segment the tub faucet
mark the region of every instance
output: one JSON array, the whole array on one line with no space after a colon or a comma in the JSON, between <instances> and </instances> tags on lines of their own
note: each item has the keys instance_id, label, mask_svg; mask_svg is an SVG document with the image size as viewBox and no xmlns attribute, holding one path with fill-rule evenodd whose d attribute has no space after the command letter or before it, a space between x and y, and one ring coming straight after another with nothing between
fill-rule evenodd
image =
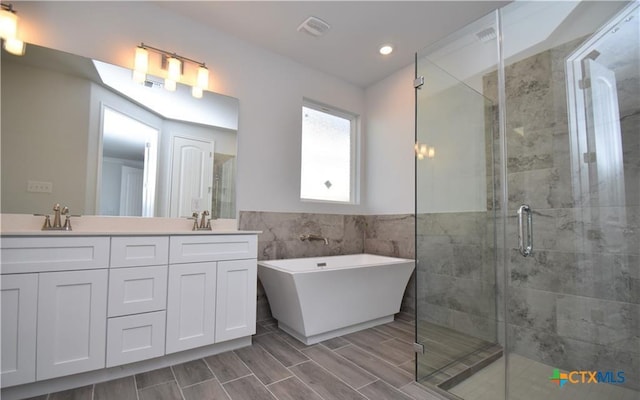
<instances>
[{"instance_id":1,"label":"tub faucet","mask_svg":"<svg viewBox=\"0 0 640 400\"><path fill-rule=\"evenodd\" d=\"M320 235L309 234L303 235L305 234L301 235L300 235L299 239L302 241L308 241L317 240L324 241L324 245L328 245L328 240L326 237L318 236Z\"/></svg>"}]
</instances>

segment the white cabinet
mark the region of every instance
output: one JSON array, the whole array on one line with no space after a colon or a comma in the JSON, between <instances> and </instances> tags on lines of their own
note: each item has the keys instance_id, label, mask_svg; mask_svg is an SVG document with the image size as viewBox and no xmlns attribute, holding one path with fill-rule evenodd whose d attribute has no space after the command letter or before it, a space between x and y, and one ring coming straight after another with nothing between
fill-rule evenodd
<instances>
[{"instance_id":1,"label":"white cabinet","mask_svg":"<svg viewBox=\"0 0 640 400\"><path fill-rule=\"evenodd\" d=\"M107 302L107 269L95 270L41 273L39 277L37 344L37 380L43 380L105 367L106 320Z\"/></svg>"},{"instance_id":2,"label":"white cabinet","mask_svg":"<svg viewBox=\"0 0 640 400\"><path fill-rule=\"evenodd\" d=\"M169 266L167 313L166 348L166 354L215 343L215 338L216 264L215 262L202 262L189 264L175 264Z\"/></svg>"},{"instance_id":3,"label":"white cabinet","mask_svg":"<svg viewBox=\"0 0 640 400\"><path fill-rule=\"evenodd\" d=\"M239 338L246 338L255 333L257 268L257 238L255 234L218 234L126 236L66 236L53 234L33 237L3 237L0 243L2 320L1 327L1 384L4 388L138 362L193 348L211 345Z\"/></svg>"},{"instance_id":4,"label":"white cabinet","mask_svg":"<svg viewBox=\"0 0 640 400\"><path fill-rule=\"evenodd\" d=\"M149 313L137 314L114 318L109 318L107 332L107 359L106 366L111 367L139 361L161 356L165 354L165 322L166 315L165 311L158 311Z\"/></svg>"},{"instance_id":5,"label":"white cabinet","mask_svg":"<svg viewBox=\"0 0 640 400\"><path fill-rule=\"evenodd\" d=\"M169 236L122 236L111 238L109 281L107 335L106 367L112 367L159 357L165 355L165 340Z\"/></svg>"},{"instance_id":6,"label":"white cabinet","mask_svg":"<svg viewBox=\"0 0 640 400\"><path fill-rule=\"evenodd\" d=\"M20 274L18 275L3 275L1 289L1 314L2 318L1 339L1 382L0 386L4 387L33 382L36 378L36 334L38 274Z\"/></svg>"},{"instance_id":7,"label":"white cabinet","mask_svg":"<svg viewBox=\"0 0 640 400\"><path fill-rule=\"evenodd\" d=\"M257 269L257 236L253 235L224 235L174 236L170 237L167 319L166 354L247 336L255 333Z\"/></svg>"},{"instance_id":8,"label":"white cabinet","mask_svg":"<svg viewBox=\"0 0 640 400\"><path fill-rule=\"evenodd\" d=\"M257 264L255 258L246 260L224 261L219 262L217 268L216 321L216 343L245 336L255 334L256 316Z\"/></svg>"}]
</instances>

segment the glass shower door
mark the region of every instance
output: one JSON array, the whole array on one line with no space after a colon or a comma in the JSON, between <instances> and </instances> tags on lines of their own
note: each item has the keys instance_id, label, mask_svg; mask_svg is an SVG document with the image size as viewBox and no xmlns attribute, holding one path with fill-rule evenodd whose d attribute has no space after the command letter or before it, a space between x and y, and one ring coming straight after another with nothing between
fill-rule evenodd
<instances>
[{"instance_id":1,"label":"glass shower door","mask_svg":"<svg viewBox=\"0 0 640 400\"><path fill-rule=\"evenodd\" d=\"M417 356L416 378L418 382L444 392L502 355L502 348L497 342L496 299L496 267L494 187L494 139L497 107L482 94L484 86L492 86L474 71L468 82L459 80L441 67L439 54L451 54L449 44L439 44L418 54L416 62L416 187L416 339L425 351ZM451 46L455 46L461 38L452 39ZM496 47L489 47L493 53Z\"/></svg>"},{"instance_id":2,"label":"glass shower door","mask_svg":"<svg viewBox=\"0 0 640 400\"><path fill-rule=\"evenodd\" d=\"M558 2L522 3L516 2L502 9L505 95L506 174L507 178L506 295L508 362L508 398L537 400L590 399L640 399L640 280L640 62L638 2ZM532 211L533 252L525 258L518 247L517 209L525 203ZM524 244L529 241L525 217L522 232ZM522 23L522 15L528 15L527 23Z\"/></svg>"}]
</instances>

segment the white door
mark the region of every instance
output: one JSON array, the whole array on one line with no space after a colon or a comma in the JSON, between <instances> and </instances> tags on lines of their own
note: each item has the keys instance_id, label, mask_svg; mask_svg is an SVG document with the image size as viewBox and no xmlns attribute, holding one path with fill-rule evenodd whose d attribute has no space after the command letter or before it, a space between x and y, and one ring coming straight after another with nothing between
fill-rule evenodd
<instances>
[{"instance_id":1,"label":"white door","mask_svg":"<svg viewBox=\"0 0 640 400\"><path fill-rule=\"evenodd\" d=\"M38 274L20 274L18 275L2 275L1 304L2 319L1 336L1 382L0 386L5 387L32 382L36 379L36 335Z\"/></svg>"},{"instance_id":2,"label":"white door","mask_svg":"<svg viewBox=\"0 0 640 400\"><path fill-rule=\"evenodd\" d=\"M143 170L138 168L129 167L123 165L121 168L121 179L120 202L120 216L142 216L143 204L143 188L144 184L143 179Z\"/></svg>"},{"instance_id":3,"label":"white door","mask_svg":"<svg viewBox=\"0 0 640 400\"><path fill-rule=\"evenodd\" d=\"M190 217L193 211L211 210L211 201L213 182L213 162L214 142L201 139L189 138L176 136L173 141L172 158L170 200L170 217Z\"/></svg>"},{"instance_id":4,"label":"white door","mask_svg":"<svg viewBox=\"0 0 640 400\"><path fill-rule=\"evenodd\" d=\"M255 334L256 314L257 261L255 259L247 260L225 261L218 262L217 277L216 312L216 343L245 336Z\"/></svg>"},{"instance_id":5,"label":"white door","mask_svg":"<svg viewBox=\"0 0 640 400\"><path fill-rule=\"evenodd\" d=\"M598 206L622 206L626 204L622 142L616 80L614 71L611 70L591 59L587 58L583 62L584 71L589 84L585 91L585 102L589 153L585 162L589 162L589 183L591 192L598 191Z\"/></svg>"},{"instance_id":6,"label":"white door","mask_svg":"<svg viewBox=\"0 0 640 400\"><path fill-rule=\"evenodd\" d=\"M189 264L175 264L169 266L167 313L166 354L215 343L215 337L216 266L215 261Z\"/></svg>"},{"instance_id":7,"label":"white door","mask_svg":"<svg viewBox=\"0 0 640 400\"><path fill-rule=\"evenodd\" d=\"M41 273L39 279L38 318L37 345L38 352L37 367L37 380L43 380L93 370L105 367L107 292L107 269L99 270Z\"/></svg>"}]
</instances>

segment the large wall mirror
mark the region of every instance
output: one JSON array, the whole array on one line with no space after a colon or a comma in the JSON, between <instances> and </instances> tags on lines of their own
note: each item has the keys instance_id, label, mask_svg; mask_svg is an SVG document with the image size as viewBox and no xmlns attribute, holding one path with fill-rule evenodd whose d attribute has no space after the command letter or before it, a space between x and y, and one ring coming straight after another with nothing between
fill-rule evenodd
<instances>
[{"instance_id":1,"label":"large wall mirror","mask_svg":"<svg viewBox=\"0 0 640 400\"><path fill-rule=\"evenodd\" d=\"M190 86L179 84L175 92L164 90L162 78L149 76L144 84L133 83L128 69L75 55L29 44L23 57L15 57L3 51L1 59L1 213L49 213L54 202L69 207L71 214L174 217L188 217L195 211L210 211L214 218L235 218L235 173L237 141L238 99L206 91L201 99L192 98Z\"/></svg>"}]
</instances>

